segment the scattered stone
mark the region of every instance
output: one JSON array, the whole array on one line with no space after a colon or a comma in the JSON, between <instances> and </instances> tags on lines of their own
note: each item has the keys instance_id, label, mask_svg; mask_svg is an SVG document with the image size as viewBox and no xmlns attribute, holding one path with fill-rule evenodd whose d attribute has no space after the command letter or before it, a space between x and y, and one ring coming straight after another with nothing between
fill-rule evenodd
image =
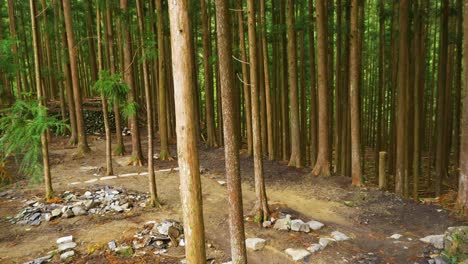
<instances>
[{"instance_id":1,"label":"scattered stone","mask_svg":"<svg viewBox=\"0 0 468 264\"><path fill-rule=\"evenodd\" d=\"M68 243L63 243L59 244L58 248L59 252L61 252L71 249L75 248L77 244L74 242L66 242Z\"/></svg>"},{"instance_id":2,"label":"scattered stone","mask_svg":"<svg viewBox=\"0 0 468 264\"><path fill-rule=\"evenodd\" d=\"M443 257L439 256L434 259L435 260L435 264L448 264L448 263Z\"/></svg>"},{"instance_id":3,"label":"scattered stone","mask_svg":"<svg viewBox=\"0 0 468 264\"><path fill-rule=\"evenodd\" d=\"M47 222L51 220L52 219L52 215L49 213L47 213L43 215L45 221L47 221Z\"/></svg>"},{"instance_id":4,"label":"scattered stone","mask_svg":"<svg viewBox=\"0 0 468 264\"><path fill-rule=\"evenodd\" d=\"M226 185L226 181L219 180L217 181L221 186L225 186Z\"/></svg>"},{"instance_id":5,"label":"scattered stone","mask_svg":"<svg viewBox=\"0 0 468 264\"><path fill-rule=\"evenodd\" d=\"M183 239L182 238L179 242L179 246L181 247L185 247L185 240Z\"/></svg>"},{"instance_id":6,"label":"scattered stone","mask_svg":"<svg viewBox=\"0 0 468 264\"><path fill-rule=\"evenodd\" d=\"M296 219L291 221L291 230L301 232L310 232L310 228L308 224L305 224L302 220L298 219Z\"/></svg>"},{"instance_id":7,"label":"scattered stone","mask_svg":"<svg viewBox=\"0 0 468 264\"><path fill-rule=\"evenodd\" d=\"M268 228L271 227L272 223L271 221L264 221L262 224L262 225L264 228Z\"/></svg>"},{"instance_id":8,"label":"scattered stone","mask_svg":"<svg viewBox=\"0 0 468 264\"><path fill-rule=\"evenodd\" d=\"M420 239L421 242L432 244L435 248L442 249L444 248L444 235L431 235Z\"/></svg>"},{"instance_id":9,"label":"scattered stone","mask_svg":"<svg viewBox=\"0 0 468 264\"><path fill-rule=\"evenodd\" d=\"M351 239L346 235L345 234L338 231L333 231L331 234L332 237L337 241L343 241Z\"/></svg>"},{"instance_id":10,"label":"scattered stone","mask_svg":"<svg viewBox=\"0 0 468 264\"><path fill-rule=\"evenodd\" d=\"M74 216L73 210L67 207L63 207L66 209L64 210L62 210L62 218L70 218Z\"/></svg>"},{"instance_id":11,"label":"scattered stone","mask_svg":"<svg viewBox=\"0 0 468 264\"><path fill-rule=\"evenodd\" d=\"M52 218L53 217L59 217L62 213L61 209L58 208L51 211Z\"/></svg>"},{"instance_id":12,"label":"scattered stone","mask_svg":"<svg viewBox=\"0 0 468 264\"><path fill-rule=\"evenodd\" d=\"M344 204L349 207L354 207L355 205L354 201L344 201Z\"/></svg>"},{"instance_id":13,"label":"scattered stone","mask_svg":"<svg viewBox=\"0 0 468 264\"><path fill-rule=\"evenodd\" d=\"M394 235L390 236L390 238L397 240L401 238L403 236L400 234L392 234Z\"/></svg>"},{"instance_id":14,"label":"scattered stone","mask_svg":"<svg viewBox=\"0 0 468 264\"><path fill-rule=\"evenodd\" d=\"M52 254L48 255L47 255L33 260L25 263L26 264L42 264L49 261L53 256Z\"/></svg>"},{"instance_id":15,"label":"scattered stone","mask_svg":"<svg viewBox=\"0 0 468 264\"><path fill-rule=\"evenodd\" d=\"M71 251L68 251L60 255L60 259L63 260L65 260L75 255L75 252L73 250L69 250Z\"/></svg>"},{"instance_id":16,"label":"scattered stone","mask_svg":"<svg viewBox=\"0 0 468 264\"><path fill-rule=\"evenodd\" d=\"M324 226L324 224L320 222L312 220L312 221L307 222L307 223L312 230L316 231L320 229Z\"/></svg>"},{"instance_id":17,"label":"scattered stone","mask_svg":"<svg viewBox=\"0 0 468 264\"><path fill-rule=\"evenodd\" d=\"M308 251L304 249L297 249L289 248L285 250L285 253L289 255L294 261L299 261L304 259L311 255L311 252Z\"/></svg>"},{"instance_id":18,"label":"scattered stone","mask_svg":"<svg viewBox=\"0 0 468 264\"><path fill-rule=\"evenodd\" d=\"M330 238L327 238L323 237L319 239L319 244L320 244L322 249L325 249L327 246L329 244L333 242L334 242L334 240Z\"/></svg>"},{"instance_id":19,"label":"scattered stone","mask_svg":"<svg viewBox=\"0 0 468 264\"><path fill-rule=\"evenodd\" d=\"M265 239L257 238L247 238L246 241L246 247L255 251L262 249L263 249L266 243L266 241Z\"/></svg>"},{"instance_id":20,"label":"scattered stone","mask_svg":"<svg viewBox=\"0 0 468 264\"><path fill-rule=\"evenodd\" d=\"M87 213L87 212L84 208L80 206L75 206L77 207L73 207L72 210L73 214L76 216L86 215Z\"/></svg>"},{"instance_id":21,"label":"scattered stone","mask_svg":"<svg viewBox=\"0 0 468 264\"><path fill-rule=\"evenodd\" d=\"M324 247L323 248L321 244L313 244L308 248L306 249L312 253L314 253L323 249Z\"/></svg>"},{"instance_id":22,"label":"scattered stone","mask_svg":"<svg viewBox=\"0 0 468 264\"><path fill-rule=\"evenodd\" d=\"M111 205L111 209L114 210L114 211L119 213L124 211L124 209L118 205Z\"/></svg>"},{"instance_id":23,"label":"scattered stone","mask_svg":"<svg viewBox=\"0 0 468 264\"><path fill-rule=\"evenodd\" d=\"M116 243L113 239L112 241L108 242L108 246L111 251L115 251L117 247Z\"/></svg>"},{"instance_id":24,"label":"scattered stone","mask_svg":"<svg viewBox=\"0 0 468 264\"><path fill-rule=\"evenodd\" d=\"M69 235L71 236L60 237L62 238L57 239L56 243L59 244L73 242L73 236Z\"/></svg>"},{"instance_id":25,"label":"scattered stone","mask_svg":"<svg viewBox=\"0 0 468 264\"><path fill-rule=\"evenodd\" d=\"M168 250L166 249L160 249L162 250L157 250L153 253L156 255L160 255L168 252Z\"/></svg>"},{"instance_id":26,"label":"scattered stone","mask_svg":"<svg viewBox=\"0 0 468 264\"><path fill-rule=\"evenodd\" d=\"M273 228L280 230L289 230L291 225L291 221L286 218L284 218L276 220L274 225Z\"/></svg>"}]
</instances>

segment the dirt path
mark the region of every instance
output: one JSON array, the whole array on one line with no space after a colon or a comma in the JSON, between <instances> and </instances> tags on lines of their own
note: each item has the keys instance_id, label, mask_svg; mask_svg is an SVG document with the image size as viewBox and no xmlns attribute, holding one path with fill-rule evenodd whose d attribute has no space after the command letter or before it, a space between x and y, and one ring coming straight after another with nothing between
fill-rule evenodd
<instances>
[{"instance_id":1,"label":"dirt path","mask_svg":"<svg viewBox=\"0 0 468 264\"><path fill-rule=\"evenodd\" d=\"M308 170L297 170L277 162L265 161L265 171L268 197L272 209L288 213L305 221L317 220L327 224L322 230L309 234L260 228L248 217L255 200L252 162L249 157L242 156L241 161L243 180L243 197L247 237L261 237L267 239L267 246L263 251L249 252L249 263L293 263L283 251L287 248L306 248L312 243L317 243L319 237L328 235L333 231L338 230L350 236L352 240L333 244L324 250L312 255L310 259L311 263L358 263L359 257L375 256L375 263L414 263L424 247L418 238L426 235L442 233L447 227L461 222L437 207L421 205L372 189L362 190L350 188L349 179L342 177L333 177L326 179L310 177ZM156 174L159 195L164 206L160 209L140 208L123 215L100 217L82 216L44 224L33 228L0 222L0 263L20 263L40 256L53 249L55 239L64 235L72 234L81 241L77 250L83 254L104 247L110 240L130 238L146 221L170 219L181 220L180 202L178 186L179 178L177 171L164 169L177 168L177 162L158 162L155 170L165 170ZM226 188L217 182L224 179L223 149L202 149L200 153L201 166L207 171L202 176L205 225L207 242L213 246L208 251L209 257L214 257L218 263L229 260L229 236L227 214ZM57 142L52 151L54 185L57 192L68 190L84 189L88 186L101 185L109 185L142 192L147 192L147 177L140 175L93 181L98 178L88 171L80 171L81 166L100 166L104 163L103 141L93 141L93 153L84 159L73 159L73 150L64 148ZM18 201L0 200L0 218L14 214L22 204ZM18 189L19 194L24 198L42 194L40 188L28 186ZM115 165L115 172L119 175L136 172L145 172L145 168ZM394 233L403 234L404 238L397 241L387 238ZM343 205L343 200L351 200L357 204L354 208Z\"/></svg>"}]
</instances>

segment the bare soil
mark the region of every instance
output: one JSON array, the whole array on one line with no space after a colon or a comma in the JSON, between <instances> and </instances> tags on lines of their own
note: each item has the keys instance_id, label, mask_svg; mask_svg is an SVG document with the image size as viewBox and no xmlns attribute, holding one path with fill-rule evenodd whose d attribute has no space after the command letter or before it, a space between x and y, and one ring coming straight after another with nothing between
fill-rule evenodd
<instances>
[{"instance_id":1,"label":"bare soil","mask_svg":"<svg viewBox=\"0 0 468 264\"><path fill-rule=\"evenodd\" d=\"M310 176L310 169L299 169L288 167L286 163L266 160L264 164L268 199L273 213L278 212L288 213L305 221L316 220L326 225L322 230L309 233L290 232L261 228L252 220L251 213L255 199L253 183L253 159L242 153L241 163L244 211L247 237L259 237L267 239L267 247L259 252L248 251L249 263L293 263L283 251L287 248L305 248L318 241L320 236L326 236L336 229L350 236L352 240L335 243L310 257L309 263L425 263L421 252L428 246L418 240L423 236L443 233L448 226L467 224L466 220L459 219L448 211L436 205L427 205L400 198L372 187L353 188L349 177L333 177L323 178ZM55 240L61 236L72 235L78 240L77 255L71 263L178 263L184 256L183 248L173 248L164 256L149 255L141 257L120 257L107 251L107 243L112 240L124 241L131 239L136 231L141 230L145 222L152 220L161 221L165 219L181 220L179 192L179 176L176 170L156 173L158 193L163 205L161 208L137 208L127 213L102 216L81 216L68 219L58 219L43 223L37 227L14 225L4 220L0 221L0 263L22 263L45 255L56 247ZM208 148L200 145L200 162L205 171L202 175L204 215L208 257L219 264L230 260L229 237L227 212L226 187L219 184L217 180L224 180L224 153L222 148ZM90 185L109 185L146 193L148 187L147 178L143 176L127 177L87 184L83 181L95 178L92 173L80 171L81 166L105 166L104 140L94 136L91 144L92 152L84 157L76 157L72 148L66 146L66 138L54 138L51 149L53 182L56 193L67 191L84 191ZM15 200L0 198L0 219L16 214L23 205L23 201L43 195L42 186L31 185L23 180L7 187L19 198ZM146 167L120 166L114 161L115 174L146 171ZM156 161L156 170L178 167L176 161ZM398 242L388 237L395 233L405 235ZM126 137L127 151L131 151L130 139ZM352 201L353 207L346 206L343 201ZM175 146L171 146L171 154L176 154ZM73 181L81 184L70 185ZM58 256L53 259L58 263Z\"/></svg>"}]
</instances>

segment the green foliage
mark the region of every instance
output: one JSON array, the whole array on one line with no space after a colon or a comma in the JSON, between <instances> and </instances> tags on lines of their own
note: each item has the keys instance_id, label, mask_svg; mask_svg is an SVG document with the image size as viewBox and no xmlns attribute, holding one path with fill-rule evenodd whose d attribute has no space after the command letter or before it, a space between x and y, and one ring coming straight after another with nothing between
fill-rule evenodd
<instances>
[{"instance_id":1,"label":"green foliage","mask_svg":"<svg viewBox=\"0 0 468 264\"><path fill-rule=\"evenodd\" d=\"M123 82L120 74L116 74L112 75L108 71L104 70L104 71L99 72L99 80L95 83L93 87L99 94L103 94L106 99L112 102L116 101L120 106L124 106L126 103L126 99L129 89L128 85ZM110 111L112 108L112 104L109 104Z\"/></svg>"},{"instance_id":2,"label":"green foliage","mask_svg":"<svg viewBox=\"0 0 468 264\"><path fill-rule=\"evenodd\" d=\"M4 163L9 157L15 157L16 161L19 166L19 172L31 178L32 182L40 182L42 173L42 165L41 158L42 154L41 147L41 135L50 129L54 130L60 133L67 129L67 125L58 118L47 115L47 108L39 104L39 100L33 100L27 101L17 100L11 107L0 111L0 163Z\"/></svg>"}]
</instances>

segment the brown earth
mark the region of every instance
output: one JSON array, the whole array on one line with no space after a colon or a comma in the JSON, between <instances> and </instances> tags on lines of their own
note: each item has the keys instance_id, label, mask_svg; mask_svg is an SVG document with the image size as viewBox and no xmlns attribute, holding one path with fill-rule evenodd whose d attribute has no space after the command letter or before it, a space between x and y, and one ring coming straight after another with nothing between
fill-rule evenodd
<instances>
[{"instance_id":1,"label":"brown earth","mask_svg":"<svg viewBox=\"0 0 468 264\"><path fill-rule=\"evenodd\" d=\"M255 200L253 184L253 163L251 157L241 154L244 211L246 218L246 236L267 238L267 248L257 252L248 251L249 263L293 263L283 251L287 248L306 248L313 243L317 243L319 237L328 235L333 231L338 230L350 236L352 240L335 243L309 257L309 263L425 263L421 255L426 245L418 240L427 235L443 233L447 227L467 223L452 215L438 206L419 204L370 187L361 189L351 187L351 180L347 177L335 177L323 178L310 176L310 170L290 168L284 163L265 160L265 173L268 198L272 210L288 213L305 221L317 220L327 225L319 231L310 233L289 232L260 228L249 216ZM72 234L78 240L77 255L71 263L178 263L183 257L183 248L170 249L167 255L129 258L115 256L106 251L107 243L112 240L124 241L132 238L135 232L142 229L145 222L152 220L160 221L166 219L181 220L181 214L178 184L179 178L177 171L156 172L159 197L164 205L160 208L137 208L124 214L101 216L83 216L46 222L37 227L15 225L0 220L0 263L21 263L44 255L56 247L55 240L59 237ZM230 260L228 221L227 214L226 187L219 184L217 180L224 180L224 153L222 148L210 149L200 145L200 162L205 171L202 176L205 228L208 247L208 258L214 258L216 264ZM96 177L92 173L79 171L81 166L105 166L104 141L97 137L91 143L92 153L83 158L75 158L73 149L65 146L66 139L54 139L51 149L53 182L56 193L67 191L83 191L90 185L82 182ZM24 200L43 196L41 186L30 185L24 180L8 187L19 198L15 200L0 198L0 219L14 215L21 209ZM147 192L147 177L135 176L105 181L97 181L98 185L109 185L141 192ZM120 166L114 163L115 174L146 171L145 167ZM156 170L177 167L177 161L156 161ZM388 237L395 233L405 235L398 242ZM352 201L353 207L344 205L344 201ZM127 150L131 149L129 137L127 137ZM171 153L176 154L175 146L171 146ZM73 181L82 183L70 186ZM370 262L369 256L374 257L374 262Z\"/></svg>"}]
</instances>

